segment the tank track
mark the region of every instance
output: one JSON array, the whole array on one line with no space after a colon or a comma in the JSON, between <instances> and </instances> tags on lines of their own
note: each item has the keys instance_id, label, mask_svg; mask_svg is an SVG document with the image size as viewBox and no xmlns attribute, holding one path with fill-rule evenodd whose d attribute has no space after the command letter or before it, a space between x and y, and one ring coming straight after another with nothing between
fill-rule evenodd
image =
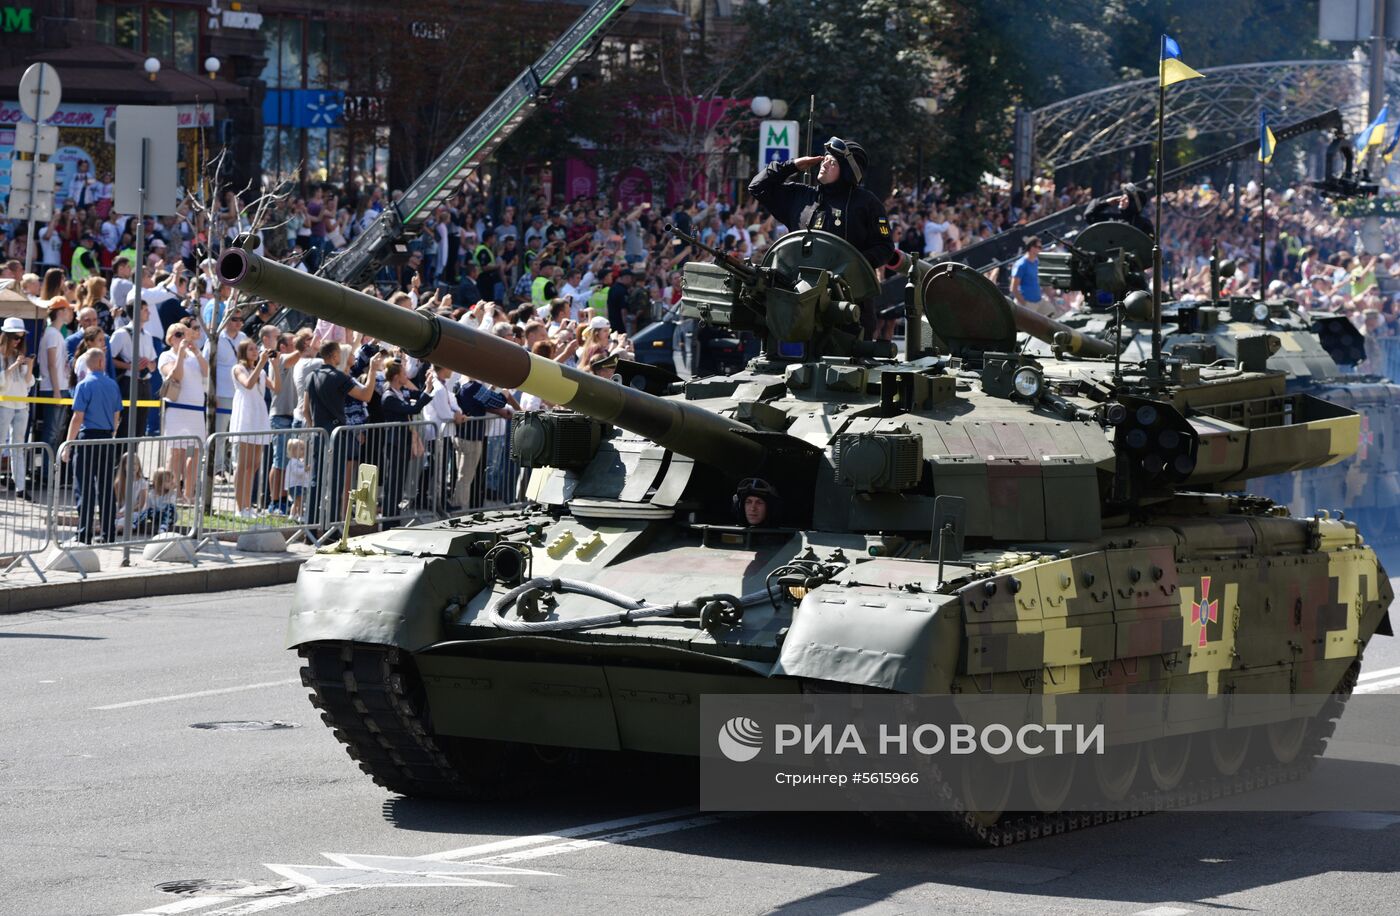
<instances>
[{"instance_id":1,"label":"tank track","mask_svg":"<svg viewBox=\"0 0 1400 916\"><path fill-rule=\"evenodd\" d=\"M504 774L490 766L500 754L465 755L432 734L425 693L409 657L397 648L349 642L320 642L303 645L298 651L306 663L301 670L302 684L311 689L310 700L352 759L380 786L398 794L478 801L499 797L503 789Z\"/></svg>"},{"instance_id":2,"label":"tank track","mask_svg":"<svg viewBox=\"0 0 1400 916\"><path fill-rule=\"evenodd\" d=\"M907 833L973 845L997 847L1175 809L1298 780L1309 773L1325 749L1357 681L1361 665L1354 663L1309 729L1305 744L1295 759L1288 764L1270 763L1248 765L1235 775L1198 775L1169 792L1141 792L1124 802L1123 810L1079 812L1008 812L989 825L960 805L956 787L934 765L935 790L943 799L951 799L953 810L869 812L876 821ZM1193 750L1193 758L1198 762L1199 743ZM1140 808L1131 807L1135 798L1143 804Z\"/></svg>"},{"instance_id":3,"label":"tank track","mask_svg":"<svg viewBox=\"0 0 1400 916\"><path fill-rule=\"evenodd\" d=\"M312 690L309 698L352 759L380 786L399 795L481 801L510 795L511 751L519 746L490 742L471 742L470 754L432 734L425 694L409 659L399 648L338 642L308 644L299 650L306 664L301 670L303 684ZM1169 792L1139 792L1140 808L1127 801L1123 810L1079 812L1011 812L988 824L961 805L957 788L934 765L932 791L952 804L952 810L870 812L871 817L885 826L939 840L998 847L1179 808L1293 781L1306 776L1324 751L1357 681L1359 662L1351 666L1310 730L1303 748L1291 764L1256 763L1231 776L1200 775ZM846 684L804 683L804 690L825 693L850 691Z\"/></svg>"}]
</instances>

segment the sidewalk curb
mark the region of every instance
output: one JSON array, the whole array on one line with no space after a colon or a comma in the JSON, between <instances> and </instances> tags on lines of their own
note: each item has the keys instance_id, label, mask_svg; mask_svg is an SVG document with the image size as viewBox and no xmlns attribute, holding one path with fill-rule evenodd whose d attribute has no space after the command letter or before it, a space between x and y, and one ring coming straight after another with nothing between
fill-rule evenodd
<instances>
[{"instance_id":1,"label":"sidewalk curb","mask_svg":"<svg viewBox=\"0 0 1400 916\"><path fill-rule=\"evenodd\" d=\"M295 581L301 566L311 555L293 555L273 560L260 560L231 564L215 560L204 561L196 568L147 570L131 575L97 576L81 579L0 587L0 615L17 613L104 601L182 594L201 594L290 583Z\"/></svg>"}]
</instances>

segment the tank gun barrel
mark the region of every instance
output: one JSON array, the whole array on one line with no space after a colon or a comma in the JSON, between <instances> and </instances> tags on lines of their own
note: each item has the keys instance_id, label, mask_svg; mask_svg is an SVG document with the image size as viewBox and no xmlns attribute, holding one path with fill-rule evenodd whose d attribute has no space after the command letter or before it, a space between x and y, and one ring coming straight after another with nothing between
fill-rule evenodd
<instances>
[{"instance_id":1,"label":"tank gun barrel","mask_svg":"<svg viewBox=\"0 0 1400 916\"><path fill-rule=\"evenodd\" d=\"M1036 338L1048 344L1059 346L1073 354L1087 357L1106 358L1115 355L1115 348L1111 343L1086 335L1071 327L1016 303L1003 295L991 282L984 279L979 283L985 287L986 295L1005 300L1010 309L1016 330ZM917 266L916 275L925 276L930 272L945 266L948 262L937 263L920 259ZM923 301L923 308L926 314L939 306L936 302Z\"/></svg>"},{"instance_id":2,"label":"tank gun barrel","mask_svg":"<svg viewBox=\"0 0 1400 916\"><path fill-rule=\"evenodd\" d=\"M1011 306L1017 329L1047 343L1059 346L1071 353L1085 357L1105 358L1113 356L1116 351L1112 343L1085 334L1058 321L1013 302Z\"/></svg>"},{"instance_id":3,"label":"tank gun barrel","mask_svg":"<svg viewBox=\"0 0 1400 916\"><path fill-rule=\"evenodd\" d=\"M515 343L441 317L399 307L324 279L269 260L241 248L229 248L219 260L219 277L242 292L256 294L401 347L408 353L501 388L520 390L647 438L664 447L701 462L740 472L758 465L766 454L762 445L742 435L751 429L739 422L692 404L662 398L536 356Z\"/></svg>"}]
</instances>

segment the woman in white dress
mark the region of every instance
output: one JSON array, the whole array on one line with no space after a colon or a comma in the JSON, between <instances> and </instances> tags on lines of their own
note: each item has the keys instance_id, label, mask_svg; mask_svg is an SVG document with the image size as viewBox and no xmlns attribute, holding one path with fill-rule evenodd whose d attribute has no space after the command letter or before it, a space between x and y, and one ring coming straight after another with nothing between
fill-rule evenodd
<instances>
[{"instance_id":1,"label":"woman in white dress","mask_svg":"<svg viewBox=\"0 0 1400 916\"><path fill-rule=\"evenodd\" d=\"M234 477L235 495L239 518L255 518L258 513L252 504L255 480L262 467L262 449L272 441L272 427L265 395L269 388L275 393L280 382L276 374L270 375L264 371L273 351L260 348L255 340L247 339L239 344L237 352L238 362L233 366L234 392L229 429L237 446L237 460Z\"/></svg>"},{"instance_id":2,"label":"woman in white dress","mask_svg":"<svg viewBox=\"0 0 1400 916\"><path fill-rule=\"evenodd\" d=\"M167 331L166 341L169 348L160 355L157 366L162 379L163 420L162 435L168 437L190 437L202 444L206 436L205 380L208 373L208 363L196 342L194 330L181 323L173 323ZM174 476L177 491L182 491L187 502L194 500L199 477L198 460L200 447L177 439L168 449L168 468ZM170 396L172 387L179 388L174 397Z\"/></svg>"},{"instance_id":3,"label":"woman in white dress","mask_svg":"<svg viewBox=\"0 0 1400 916\"><path fill-rule=\"evenodd\" d=\"M16 316L5 319L0 331L0 393L8 399L0 405L0 443L6 442L17 447L9 451L11 475L15 485L17 498L26 498L26 452L23 445L26 441L29 413L28 405L23 399L28 397L34 381L33 367L35 358L27 356L25 345L26 329L24 321Z\"/></svg>"}]
</instances>

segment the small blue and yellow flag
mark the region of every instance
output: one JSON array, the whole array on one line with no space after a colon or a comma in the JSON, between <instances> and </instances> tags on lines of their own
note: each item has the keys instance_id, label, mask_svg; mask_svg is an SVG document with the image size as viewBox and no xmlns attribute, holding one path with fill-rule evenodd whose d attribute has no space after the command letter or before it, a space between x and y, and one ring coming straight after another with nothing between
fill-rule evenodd
<instances>
[{"instance_id":1,"label":"small blue and yellow flag","mask_svg":"<svg viewBox=\"0 0 1400 916\"><path fill-rule=\"evenodd\" d=\"M1185 64L1180 59L1180 48L1176 41L1164 33L1161 37L1161 52L1159 77L1161 86L1165 87L1181 81L1203 77L1203 75Z\"/></svg>"},{"instance_id":2,"label":"small blue and yellow flag","mask_svg":"<svg viewBox=\"0 0 1400 916\"><path fill-rule=\"evenodd\" d=\"M1373 146L1380 146L1384 141L1385 128L1388 117L1388 104L1383 106L1375 118L1357 137L1354 143L1356 149L1363 152Z\"/></svg>"},{"instance_id":3,"label":"small blue and yellow flag","mask_svg":"<svg viewBox=\"0 0 1400 916\"><path fill-rule=\"evenodd\" d=\"M1400 124L1398 124L1390 142L1385 147L1382 153L1383 160L1387 163L1390 163L1395 152L1398 144L1400 144Z\"/></svg>"},{"instance_id":4,"label":"small blue and yellow flag","mask_svg":"<svg viewBox=\"0 0 1400 916\"><path fill-rule=\"evenodd\" d=\"M1258 156L1258 161L1268 164L1273 157L1276 145L1276 139L1268 124L1267 112L1261 108L1260 115L1260 126L1259 130L1260 144Z\"/></svg>"}]
</instances>

